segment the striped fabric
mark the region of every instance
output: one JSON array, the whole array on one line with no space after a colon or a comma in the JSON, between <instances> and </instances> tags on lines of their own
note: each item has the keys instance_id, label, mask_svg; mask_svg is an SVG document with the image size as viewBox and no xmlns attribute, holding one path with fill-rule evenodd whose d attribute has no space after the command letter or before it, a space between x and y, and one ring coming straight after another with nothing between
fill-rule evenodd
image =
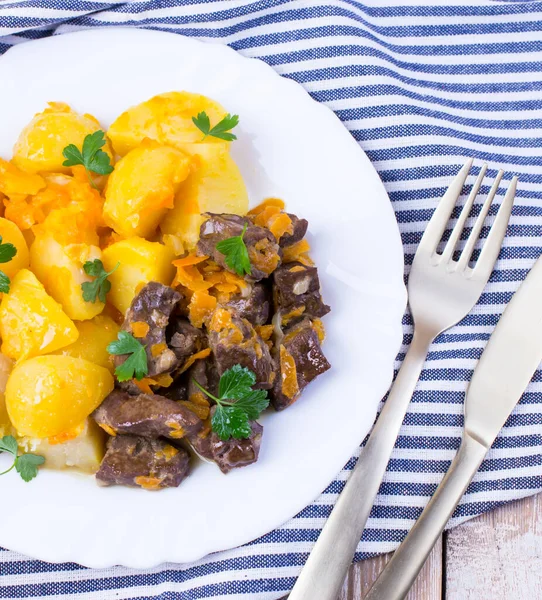
<instances>
[{"instance_id":1,"label":"striped fabric","mask_svg":"<svg viewBox=\"0 0 542 600\"><path fill-rule=\"evenodd\" d=\"M542 250L542 2L471 0L359 0L148 0L127 2L99 0L3 0L0 4L0 52L31 39L92 27L118 25L159 29L229 45L248 57L260 57L283 75L300 83L318 100L334 110L368 154L384 182L396 212L403 239L407 270L435 203L466 156L489 162L490 177L501 167L506 171L503 190L514 173L521 181L507 237L495 273L475 309L460 324L439 337L432 348L358 552L357 560L394 549L408 531L447 469L460 440L464 391L474 366L506 303ZM153 598L189 600L211 598L278 599L290 589L355 461L354 456L322 496L281 528L244 547L210 556L192 565L169 564L144 572L123 569L87 570L73 564L53 565L31 560L6 550L0 552L0 598L61 598L70 595L91 599ZM452 520L452 526L501 504L542 490L542 371L538 371L528 390L493 447ZM404 346L398 358L398 367L412 335L411 318L404 316Z\"/></svg>"}]
</instances>

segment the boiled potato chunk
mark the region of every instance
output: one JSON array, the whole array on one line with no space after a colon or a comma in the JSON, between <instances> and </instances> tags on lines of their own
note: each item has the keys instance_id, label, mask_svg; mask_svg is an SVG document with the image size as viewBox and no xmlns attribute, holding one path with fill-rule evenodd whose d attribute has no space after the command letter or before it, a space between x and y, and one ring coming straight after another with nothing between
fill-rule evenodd
<instances>
[{"instance_id":1,"label":"boiled potato chunk","mask_svg":"<svg viewBox=\"0 0 542 600\"><path fill-rule=\"evenodd\" d=\"M114 367L106 347L113 341L117 339L120 326L116 323L110 317L99 315L90 320L77 322L75 324L79 332L79 337L74 343L55 352L57 354L85 359L93 363L113 371Z\"/></svg>"},{"instance_id":2,"label":"boiled potato chunk","mask_svg":"<svg viewBox=\"0 0 542 600\"><path fill-rule=\"evenodd\" d=\"M0 307L0 333L2 340L2 352L11 359L20 360L51 352L75 342L79 334L73 322L64 312L59 304L50 296L46 292L43 286L31 271L23 269L13 278L9 295L4 293Z\"/></svg>"},{"instance_id":3,"label":"boiled potato chunk","mask_svg":"<svg viewBox=\"0 0 542 600\"><path fill-rule=\"evenodd\" d=\"M168 212L162 221L160 227L163 233L177 235L182 241L187 249L193 249L199 238L200 226L204 218L200 215L205 212L239 214L244 216L248 209L248 194L241 173L228 151L224 146L212 144L194 144L192 173L180 187L177 193L173 209Z\"/></svg>"},{"instance_id":4,"label":"boiled potato chunk","mask_svg":"<svg viewBox=\"0 0 542 600\"><path fill-rule=\"evenodd\" d=\"M0 218L0 235L2 239L2 243L10 243L15 246L17 252L13 258L8 262L1 264L0 268L10 279L14 277L17 272L29 266L29 253L27 244L23 234L19 228L12 222L4 218Z\"/></svg>"},{"instance_id":5,"label":"boiled potato chunk","mask_svg":"<svg viewBox=\"0 0 542 600\"><path fill-rule=\"evenodd\" d=\"M117 164L108 182L104 207L104 216L107 224L124 237L136 236L149 237L154 233L161 219L173 205L175 195L182 181L186 179L190 171L190 158L184 153L170 146L165 146L147 139L138 147L132 150L123 158Z\"/></svg>"},{"instance_id":6,"label":"boiled potato chunk","mask_svg":"<svg viewBox=\"0 0 542 600\"><path fill-rule=\"evenodd\" d=\"M101 250L96 246L84 244L71 244L63 247L50 234L42 234L37 236L31 247L30 254L31 268L43 285L48 293L60 304L65 312L71 319L83 321L94 317L103 311L104 305L97 299L95 303L84 301L81 285L85 282L90 282L95 279L86 274L83 267L86 262L101 258Z\"/></svg>"},{"instance_id":7,"label":"boiled potato chunk","mask_svg":"<svg viewBox=\"0 0 542 600\"><path fill-rule=\"evenodd\" d=\"M193 123L192 118L197 116L199 112L206 111L212 127L226 115L225 109L218 103L202 95L186 92L171 92L155 96L149 100L129 109L118 117L108 130L108 136L116 153L123 156L136 147L146 138L184 150L185 146L202 140L203 134ZM227 147L228 143L216 138L211 137L206 139L210 143Z\"/></svg>"},{"instance_id":8,"label":"boiled potato chunk","mask_svg":"<svg viewBox=\"0 0 542 600\"><path fill-rule=\"evenodd\" d=\"M13 367L13 361L4 355L0 353L0 437L11 434L11 425L5 403L5 392L7 381Z\"/></svg>"},{"instance_id":9,"label":"boiled potato chunk","mask_svg":"<svg viewBox=\"0 0 542 600\"><path fill-rule=\"evenodd\" d=\"M61 103L49 103L49 107L42 112L37 114L21 133L14 147L13 163L23 170L34 173L41 172L60 172L69 173L71 168L63 166L65 159L62 153L65 147L74 143L80 150L86 136L102 129L98 121L92 116L87 114L82 115L72 110L68 105ZM101 149L112 156L108 143Z\"/></svg>"},{"instance_id":10,"label":"boiled potato chunk","mask_svg":"<svg viewBox=\"0 0 542 600\"><path fill-rule=\"evenodd\" d=\"M98 469L103 458L105 449L105 432L89 417L78 427L74 431L74 437L67 435L67 441L61 442L56 439L61 437L44 439L25 437L19 438L19 444L25 452L35 453L44 457L46 468L58 469L73 468L88 473L95 473Z\"/></svg>"},{"instance_id":11,"label":"boiled potato chunk","mask_svg":"<svg viewBox=\"0 0 542 600\"><path fill-rule=\"evenodd\" d=\"M64 356L51 355L35 357L20 363L13 370L8 380L5 396L8 413L11 421L19 435L40 438L47 438L68 432L81 423L92 413L113 389L115 380L108 370L83 359Z\"/></svg>"},{"instance_id":12,"label":"boiled potato chunk","mask_svg":"<svg viewBox=\"0 0 542 600\"><path fill-rule=\"evenodd\" d=\"M108 299L121 313L125 314L135 296L141 287L150 281L154 281L169 285L172 281L175 271L172 262L176 256L171 248L157 242L151 242L139 237L135 237L117 242L104 249L102 258L105 269L109 272L120 262L120 267L108 277L113 287L108 295Z\"/></svg>"}]
</instances>

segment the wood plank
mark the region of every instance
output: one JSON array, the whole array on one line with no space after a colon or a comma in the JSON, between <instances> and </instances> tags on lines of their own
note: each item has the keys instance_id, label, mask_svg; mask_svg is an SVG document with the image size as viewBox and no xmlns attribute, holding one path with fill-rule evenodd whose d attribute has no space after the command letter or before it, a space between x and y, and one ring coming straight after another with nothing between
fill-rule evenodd
<instances>
[{"instance_id":1,"label":"wood plank","mask_svg":"<svg viewBox=\"0 0 542 600\"><path fill-rule=\"evenodd\" d=\"M414 585L406 600L442 600L443 596L442 584L443 580L443 544L441 536ZM386 564L393 554L386 554L352 565L339 600L362 600Z\"/></svg>"},{"instance_id":2,"label":"wood plank","mask_svg":"<svg viewBox=\"0 0 542 600\"><path fill-rule=\"evenodd\" d=\"M446 577L446 600L539 600L542 596L542 494L508 504L451 530L445 537Z\"/></svg>"}]
</instances>

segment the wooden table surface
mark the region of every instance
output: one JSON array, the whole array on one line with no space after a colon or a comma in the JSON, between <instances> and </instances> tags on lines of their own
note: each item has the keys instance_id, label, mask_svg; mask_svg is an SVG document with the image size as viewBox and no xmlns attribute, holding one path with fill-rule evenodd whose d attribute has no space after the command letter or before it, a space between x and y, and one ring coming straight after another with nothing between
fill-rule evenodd
<instances>
[{"instance_id":1,"label":"wooden table surface","mask_svg":"<svg viewBox=\"0 0 542 600\"><path fill-rule=\"evenodd\" d=\"M541 494L502 507L457 527L442 535L406 600L542 600L542 498ZM339 600L362 600L391 555L385 555L352 565Z\"/></svg>"}]
</instances>

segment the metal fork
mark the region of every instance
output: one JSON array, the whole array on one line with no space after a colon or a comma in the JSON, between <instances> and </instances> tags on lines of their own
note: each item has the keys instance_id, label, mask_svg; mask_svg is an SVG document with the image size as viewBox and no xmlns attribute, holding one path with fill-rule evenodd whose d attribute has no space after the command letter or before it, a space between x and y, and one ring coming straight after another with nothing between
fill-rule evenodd
<instances>
[{"instance_id":1,"label":"metal fork","mask_svg":"<svg viewBox=\"0 0 542 600\"><path fill-rule=\"evenodd\" d=\"M454 259L454 252L487 170L487 165L483 165L442 253L436 251L472 166L471 158L461 169L436 208L416 252L410 274L408 286L410 308L414 323L414 335L408 351L380 415L340 496L289 597L290 600L336 600L340 593L346 573L364 529L384 474L431 343L440 333L456 324L468 314L480 296L492 272L505 235L515 195L517 178L512 179L498 213L474 267L468 264L504 172L499 170L458 261Z\"/></svg>"}]
</instances>

